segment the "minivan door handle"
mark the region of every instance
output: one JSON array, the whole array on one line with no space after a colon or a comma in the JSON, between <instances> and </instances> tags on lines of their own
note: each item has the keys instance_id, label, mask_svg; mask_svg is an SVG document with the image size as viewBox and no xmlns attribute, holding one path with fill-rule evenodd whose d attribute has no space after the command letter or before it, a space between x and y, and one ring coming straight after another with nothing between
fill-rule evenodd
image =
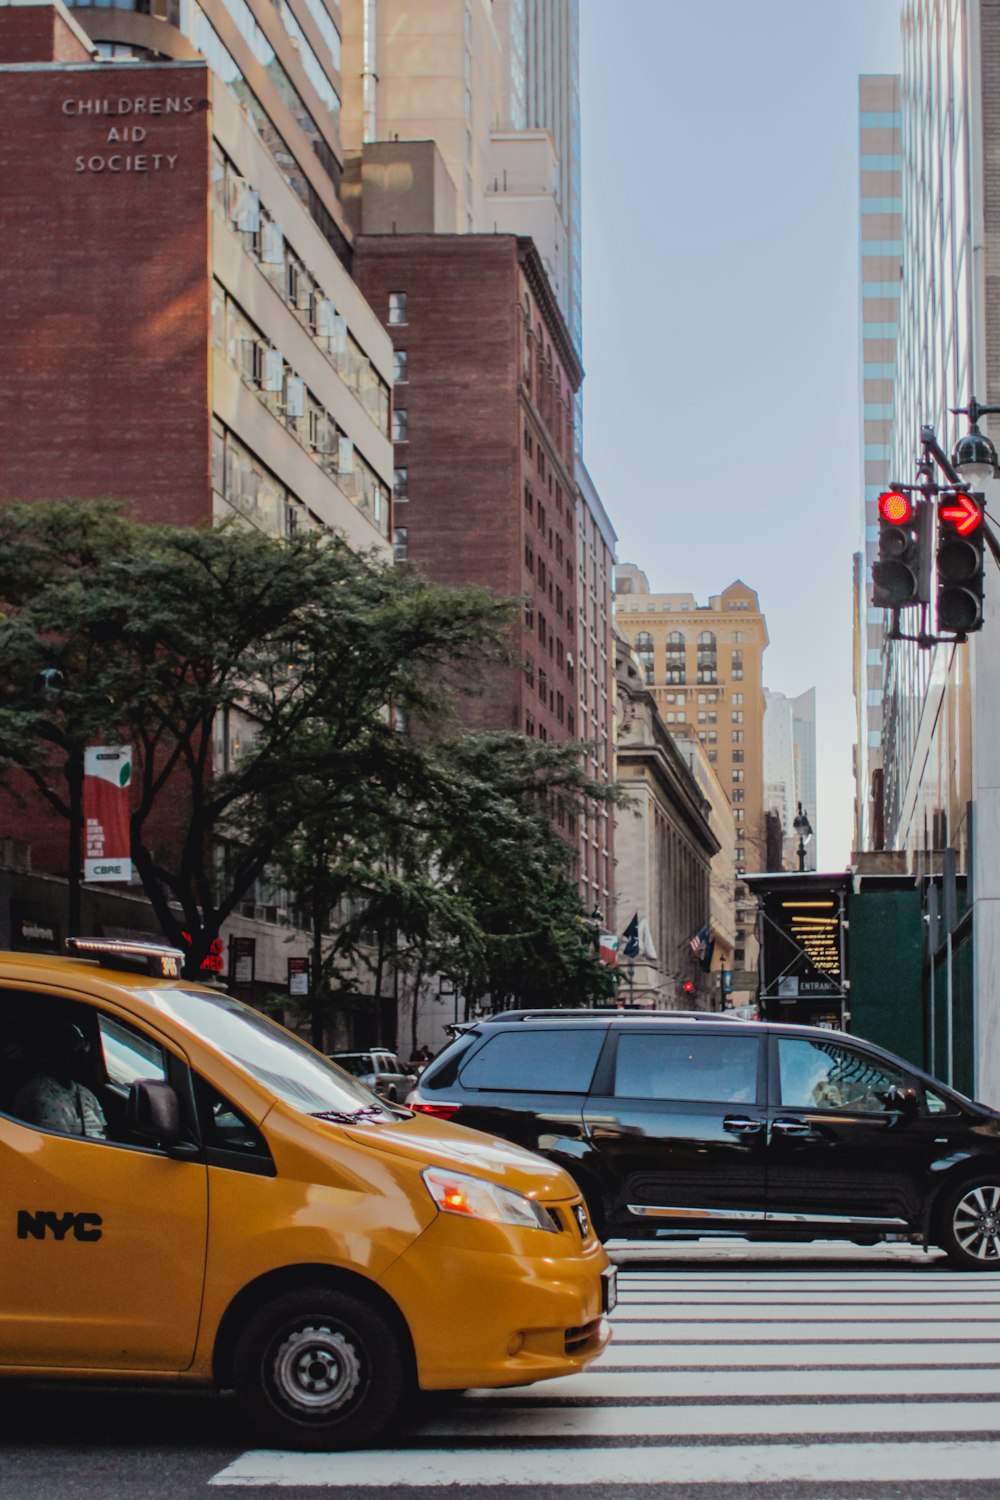
<instances>
[{"instance_id":1,"label":"minivan door handle","mask_svg":"<svg viewBox=\"0 0 1000 1500\"><path fill-rule=\"evenodd\" d=\"M738 1116L728 1116L723 1119L723 1128L735 1134L746 1135L759 1133L764 1125L762 1120Z\"/></svg>"},{"instance_id":2,"label":"minivan door handle","mask_svg":"<svg viewBox=\"0 0 1000 1500\"><path fill-rule=\"evenodd\" d=\"M786 1136L804 1136L811 1133L811 1127L806 1121L790 1119L777 1119L773 1121L772 1129L774 1133Z\"/></svg>"}]
</instances>

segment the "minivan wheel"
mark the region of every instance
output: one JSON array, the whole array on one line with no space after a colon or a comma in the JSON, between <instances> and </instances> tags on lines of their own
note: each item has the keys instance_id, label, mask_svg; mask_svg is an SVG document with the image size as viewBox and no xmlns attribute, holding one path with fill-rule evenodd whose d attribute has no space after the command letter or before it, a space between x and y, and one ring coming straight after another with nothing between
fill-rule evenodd
<instances>
[{"instance_id":1,"label":"minivan wheel","mask_svg":"<svg viewBox=\"0 0 1000 1500\"><path fill-rule=\"evenodd\" d=\"M1000 1176L984 1176L960 1185L944 1202L941 1215L939 1243L953 1262L964 1269L1000 1271Z\"/></svg>"},{"instance_id":2,"label":"minivan wheel","mask_svg":"<svg viewBox=\"0 0 1000 1500\"><path fill-rule=\"evenodd\" d=\"M238 1396L258 1430L279 1446L322 1451L358 1447L367 1444L389 1424L399 1407L407 1386L405 1355L394 1327L378 1310L354 1296L321 1286L280 1295L252 1316L239 1338L234 1353L234 1384Z\"/></svg>"}]
</instances>

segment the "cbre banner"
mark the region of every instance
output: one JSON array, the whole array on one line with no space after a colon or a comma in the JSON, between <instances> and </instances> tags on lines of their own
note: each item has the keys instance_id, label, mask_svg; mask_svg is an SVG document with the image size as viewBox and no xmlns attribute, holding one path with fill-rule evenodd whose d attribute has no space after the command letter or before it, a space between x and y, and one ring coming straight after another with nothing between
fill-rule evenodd
<instances>
[{"instance_id":1,"label":"cbre banner","mask_svg":"<svg viewBox=\"0 0 1000 1500\"><path fill-rule=\"evenodd\" d=\"M129 787L131 779L132 747L103 747L85 748L83 801L85 850L84 881L128 883L131 879L129 820Z\"/></svg>"}]
</instances>

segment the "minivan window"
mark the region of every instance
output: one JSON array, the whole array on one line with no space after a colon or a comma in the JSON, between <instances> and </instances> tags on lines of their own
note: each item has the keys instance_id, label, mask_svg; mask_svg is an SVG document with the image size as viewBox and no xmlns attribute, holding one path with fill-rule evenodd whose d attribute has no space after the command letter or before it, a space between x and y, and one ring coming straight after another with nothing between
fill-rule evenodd
<instances>
[{"instance_id":1,"label":"minivan window","mask_svg":"<svg viewBox=\"0 0 1000 1500\"><path fill-rule=\"evenodd\" d=\"M578 1028L574 1026L551 1030L536 1030L530 1027L514 1032L502 1032L489 1038L460 1070L460 1081L463 1088L517 1092L558 1093L584 1093L588 1091L605 1034L604 1028Z\"/></svg>"},{"instance_id":2,"label":"minivan window","mask_svg":"<svg viewBox=\"0 0 1000 1500\"><path fill-rule=\"evenodd\" d=\"M891 1101L887 1097L891 1088L905 1088L904 1074L889 1064L836 1044L798 1038L783 1038L778 1041L782 1107L797 1109L817 1108L855 1112L883 1112Z\"/></svg>"},{"instance_id":3,"label":"minivan window","mask_svg":"<svg viewBox=\"0 0 1000 1500\"><path fill-rule=\"evenodd\" d=\"M178 988L159 988L142 993L147 1002L180 1021L273 1091L282 1101L306 1113L353 1113L377 1102L371 1092L294 1036L261 1014L226 994Z\"/></svg>"},{"instance_id":4,"label":"minivan window","mask_svg":"<svg viewBox=\"0 0 1000 1500\"><path fill-rule=\"evenodd\" d=\"M720 1036L716 1034L669 1034L631 1031L619 1034L616 1063L615 1096L624 1098L690 1102L755 1103L757 1093L758 1035Z\"/></svg>"}]
</instances>

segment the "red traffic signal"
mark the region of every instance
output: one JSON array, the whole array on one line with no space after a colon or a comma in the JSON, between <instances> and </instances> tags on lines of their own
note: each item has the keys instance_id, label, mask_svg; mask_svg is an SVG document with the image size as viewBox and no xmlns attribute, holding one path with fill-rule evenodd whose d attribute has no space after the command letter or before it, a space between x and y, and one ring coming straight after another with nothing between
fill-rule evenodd
<instances>
[{"instance_id":1,"label":"red traffic signal","mask_svg":"<svg viewBox=\"0 0 1000 1500\"><path fill-rule=\"evenodd\" d=\"M889 491L880 495L877 503L880 516L886 521L893 525L904 525L909 522L913 514L913 506L908 496L898 491Z\"/></svg>"},{"instance_id":2,"label":"red traffic signal","mask_svg":"<svg viewBox=\"0 0 1000 1500\"><path fill-rule=\"evenodd\" d=\"M689 995L694 993L696 987L694 982L690 980L685 980L682 985L682 992Z\"/></svg>"}]
</instances>

